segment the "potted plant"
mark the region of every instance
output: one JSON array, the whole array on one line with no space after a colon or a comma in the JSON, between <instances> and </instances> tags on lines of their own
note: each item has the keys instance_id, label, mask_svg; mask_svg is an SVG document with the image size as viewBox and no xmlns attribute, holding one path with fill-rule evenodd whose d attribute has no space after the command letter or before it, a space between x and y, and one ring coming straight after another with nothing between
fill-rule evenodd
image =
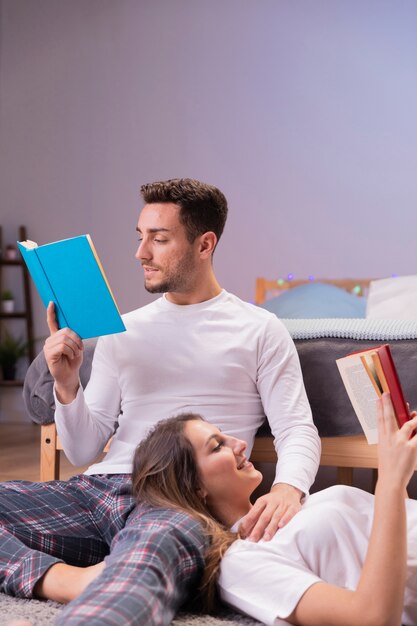
<instances>
[{"instance_id":1,"label":"potted plant","mask_svg":"<svg viewBox=\"0 0 417 626\"><path fill-rule=\"evenodd\" d=\"M15 245L11 244L7 244L5 252L5 256L6 260L16 260L18 257L18 251Z\"/></svg>"},{"instance_id":2,"label":"potted plant","mask_svg":"<svg viewBox=\"0 0 417 626\"><path fill-rule=\"evenodd\" d=\"M12 313L14 310L14 304L15 306L14 297L12 291L5 289L7 290L3 290L1 294L1 298L2 312L7 313Z\"/></svg>"},{"instance_id":3,"label":"potted plant","mask_svg":"<svg viewBox=\"0 0 417 626\"><path fill-rule=\"evenodd\" d=\"M16 338L6 330L0 343L0 365L3 375L3 380L14 380L16 375L16 369L17 363L27 352L27 343L21 338Z\"/></svg>"}]
</instances>

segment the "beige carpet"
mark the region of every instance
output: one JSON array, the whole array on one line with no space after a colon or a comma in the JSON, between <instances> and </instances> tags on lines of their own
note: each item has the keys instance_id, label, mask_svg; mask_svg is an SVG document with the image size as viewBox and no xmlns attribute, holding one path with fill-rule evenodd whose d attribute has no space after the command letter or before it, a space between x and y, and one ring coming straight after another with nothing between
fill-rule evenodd
<instances>
[{"instance_id":1,"label":"beige carpet","mask_svg":"<svg viewBox=\"0 0 417 626\"><path fill-rule=\"evenodd\" d=\"M52 626L63 605L52 602L46 602L34 600L23 600L0 594L0 626L6 626L11 619L24 618L29 620L36 626ZM260 623L249 618L238 614L224 611L221 615L215 617L207 616L200 616L188 614L181 614L173 621L172 626L259 626Z\"/></svg>"}]
</instances>

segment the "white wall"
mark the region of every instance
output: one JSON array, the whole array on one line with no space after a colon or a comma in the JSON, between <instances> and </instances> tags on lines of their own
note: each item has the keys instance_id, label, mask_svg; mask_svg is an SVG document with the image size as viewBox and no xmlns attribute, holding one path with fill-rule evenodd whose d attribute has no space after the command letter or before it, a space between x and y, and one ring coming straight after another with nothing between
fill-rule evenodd
<instances>
[{"instance_id":1,"label":"white wall","mask_svg":"<svg viewBox=\"0 0 417 626\"><path fill-rule=\"evenodd\" d=\"M133 257L136 244L135 228L140 202L137 191L141 183L176 176L193 176L218 185L229 198L230 218L224 238L216 253L216 266L222 285L246 299L253 298L256 275L274 277L292 272L297 276L348 277L416 273L417 165L417 2L388 0L29 0L0 0L0 219L11 241L20 222L27 225L30 237L40 243L91 232L123 312L151 300L142 287L142 277ZM37 335L45 334L44 314L35 295Z\"/></svg>"}]
</instances>

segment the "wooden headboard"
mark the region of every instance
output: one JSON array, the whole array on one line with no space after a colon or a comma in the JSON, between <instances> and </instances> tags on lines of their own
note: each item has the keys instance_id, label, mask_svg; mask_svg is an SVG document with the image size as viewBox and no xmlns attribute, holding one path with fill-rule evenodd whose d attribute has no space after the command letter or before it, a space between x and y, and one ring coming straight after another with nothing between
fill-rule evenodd
<instances>
[{"instance_id":1,"label":"wooden headboard","mask_svg":"<svg viewBox=\"0 0 417 626\"><path fill-rule=\"evenodd\" d=\"M336 286L356 295L361 296L366 295L372 279L316 279L313 281L309 279L305 279L289 280L281 279L270 280L259 276L256 280L255 304L263 304L269 298L279 295L283 292L295 287L312 282L329 284Z\"/></svg>"}]
</instances>

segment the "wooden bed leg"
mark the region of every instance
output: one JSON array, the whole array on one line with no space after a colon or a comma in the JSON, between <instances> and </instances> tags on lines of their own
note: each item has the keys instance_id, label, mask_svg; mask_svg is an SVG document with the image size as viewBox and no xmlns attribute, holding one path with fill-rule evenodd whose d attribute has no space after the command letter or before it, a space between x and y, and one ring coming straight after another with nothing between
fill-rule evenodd
<instances>
[{"instance_id":1,"label":"wooden bed leg","mask_svg":"<svg viewBox=\"0 0 417 626\"><path fill-rule=\"evenodd\" d=\"M57 436L55 423L42 425L41 430L41 443L40 466L40 481L42 482L59 479L60 452L57 448Z\"/></svg>"},{"instance_id":2,"label":"wooden bed leg","mask_svg":"<svg viewBox=\"0 0 417 626\"><path fill-rule=\"evenodd\" d=\"M375 493L376 485L378 478L378 471L377 469L373 469L372 472L372 493Z\"/></svg>"},{"instance_id":3,"label":"wooden bed leg","mask_svg":"<svg viewBox=\"0 0 417 626\"><path fill-rule=\"evenodd\" d=\"M353 468L351 467L337 467L337 483L339 484L351 486L353 485Z\"/></svg>"}]
</instances>

